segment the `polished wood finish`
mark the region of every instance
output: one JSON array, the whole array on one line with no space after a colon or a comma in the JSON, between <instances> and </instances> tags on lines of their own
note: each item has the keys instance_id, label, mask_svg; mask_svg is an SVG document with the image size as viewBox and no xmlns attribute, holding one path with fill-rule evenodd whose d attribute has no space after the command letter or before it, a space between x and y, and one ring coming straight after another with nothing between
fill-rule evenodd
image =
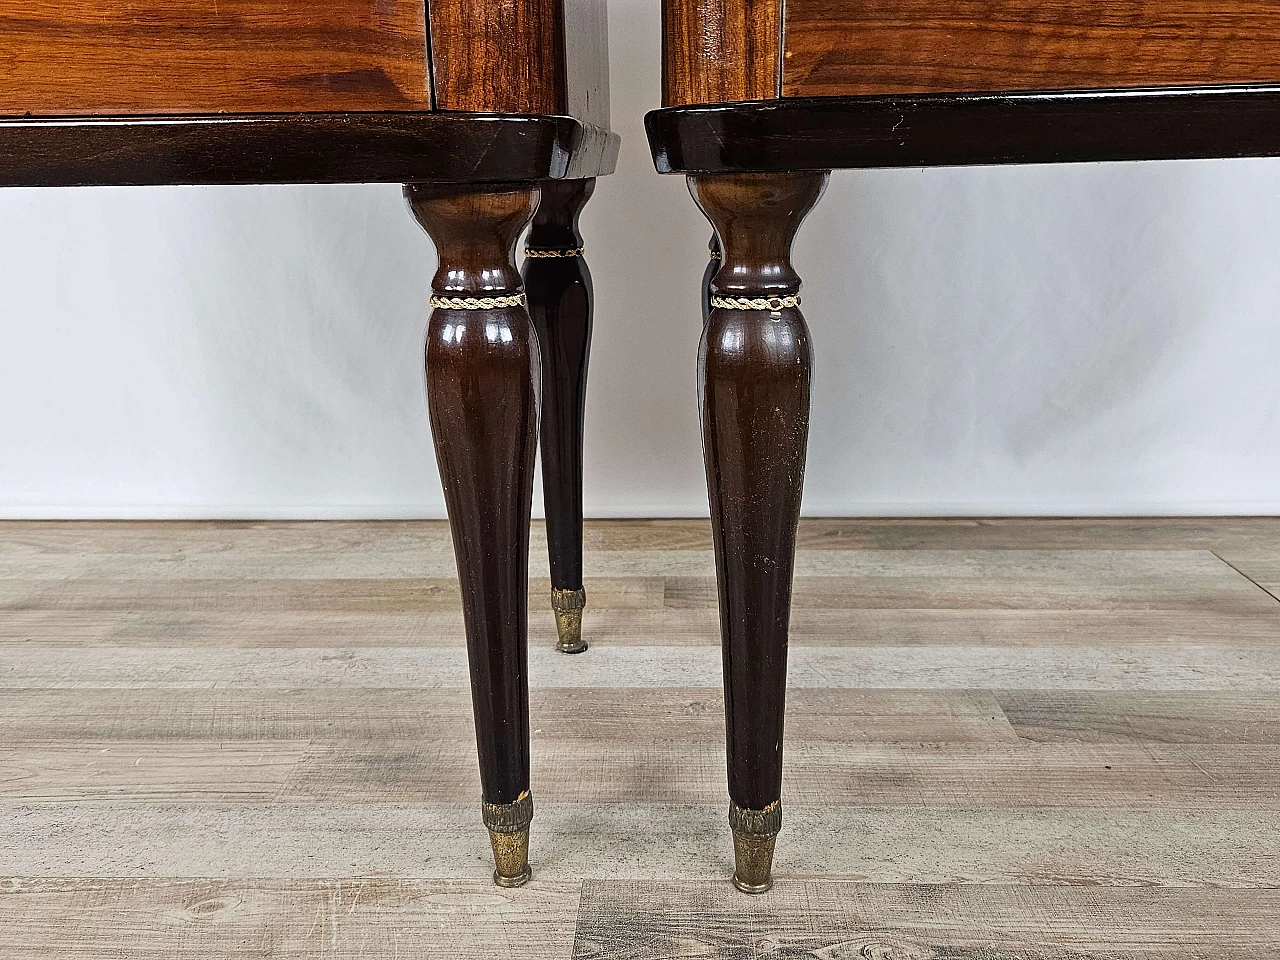
<instances>
[{"instance_id":1,"label":"polished wood finish","mask_svg":"<svg viewBox=\"0 0 1280 960\"><path fill-rule=\"evenodd\" d=\"M607 18L605 0L468 0L429 0L432 65L436 107L441 110L484 111L524 114L566 114L606 126L608 122Z\"/></svg>"},{"instance_id":2,"label":"polished wood finish","mask_svg":"<svg viewBox=\"0 0 1280 960\"><path fill-rule=\"evenodd\" d=\"M49 186L443 181L447 182L502 181L606 175L615 168L619 143L617 134L565 117L530 117L412 112L394 113L260 115L131 119L81 118L62 120L0 119L0 186Z\"/></svg>"},{"instance_id":3,"label":"polished wood finish","mask_svg":"<svg viewBox=\"0 0 1280 960\"><path fill-rule=\"evenodd\" d=\"M484 309L434 308L429 321L426 352L427 395L435 449L452 530L465 619L483 797L490 804L511 804L529 789L529 714L527 668L527 592L529 531L537 431L538 345L526 310L519 306ZM439 297L492 299L520 292L521 279L514 262L516 240L533 215L538 190L530 185L449 186L417 184L405 187L410 208L436 245L440 264L431 286Z\"/></svg>"},{"instance_id":4,"label":"polished wood finish","mask_svg":"<svg viewBox=\"0 0 1280 960\"><path fill-rule=\"evenodd\" d=\"M187 0L152 0L129 6L0 2L0 186L203 184L303 182L463 182L590 178L613 172L619 139L609 131L606 15L604 0L385 0L342 0L314 5L285 0L229 0L209 8Z\"/></svg>"},{"instance_id":5,"label":"polished wood finish","mask_svg":"<svg viewBox=\"0 0 1280 960\"><path fill-rule=\"evenodd\" d=\"M783 21L783 0L662 0L663 50L663 103L669 106L693 103L760 100L781 96L782 73L781 44Z\"/></svg>"},{"instance_id":6,"label":"polished wood finish","mask_svg":"<svg viewBox=\"0 0 1280 960\"><path fill-rule=\"evenodd\" d=\"M527 257L523 270L531 319L538 334L542 367L541 458L552 589L557 590L583 589L582 533L583 515L583 433L594 298L590 272L583 254L584 241L578 224L581 212L594 190L594 179L543 182L540 201L526 242L532 252L567 253L571 256Z\"/></svg>"},{"instance_id":7,"label":"polished wood finish","mask_svg":"<svg viewBox=\"0 0 1280 960\"><path fill-rule=\"evenodd\" d=\"M1280 84L1280 18L1272 0L1228 0L1213 4L1186 0L1122 0L1101 6L1088 0L969 0L943 5L923 0L785 0L732 0L664 0L664 106L809 97Z\"/></svg>"},{"instance_id":8,"label":"polished wood finish","mask_svg":"<svg viewBox=\"0 0 1280 960\"><path fill-rule=\"evenodd\" d=\"M717 235L713 234L708 245L708 262L702 278L702 314L704 326L707 322L711 313L712 284L722 262L722 254Z\"/></svg>"},{"instance_id":9,"label":"polished wood finish","mask_svg":"<svg viewBox=\"0 0 1280 960\"><path fill-rule=\"evenodd\" d=\"M126 3L66 0L57 3L26 0L0 0L0 115L44 115L301 112L427 109L431 106L423 0L326 0L321 4L293 0L218 0L217 4L180 0L148 0Z\"/></svg>"},{"instance_id":10,"label":"polished wood finish","mask_svg":"<svg viewBox=\"0 0 1280 960\"><path fill-rule=\"evenodd\" d=\"M906 0L787 0L783 96L835 96L1272 83L1280 81L1280 7L1272 0L1050 0Z\"/></svg>"},{"instance_id":11,"label":"polished wood finish","mask_svg":"<svg viewBox=\"0 0 1280 960\"><path fill-rule=\"evenodd\" d=\"M745 810L762 810L780 799L788 634L794 554L807 443L812 357L806 324L799 309L741 310L716 307L711 311L701 343L699 361L703 439L715 548L723 650L730 798ZM690 177L691 193L716 230L724 258L711 286L722 297L781 297L797 293L801 283L790 262L791 247L799 225L823 193L825 175L799 174Z\"/></svg>"},{"instance_id":12,"label":"polished wood finish","mask_svg":"<svg viewBox=\"0 0 1280 960\"><path fill-rule=\"evenodd\" d=\"M499 6L488 0L430 0L432 64L436 106L443 110L485 110L529 114L555 114L564 112L566 99L562 6L559 0L507 0Z\"/></svg>"},{"instance_id":13,"label":"polished wood finish","mask_svg":"<svg viewBox=\"0 0 1280 960\"><path fill-rule=\"evenodd\" d=\"M657 170L683 173L961 165L1278 156L1280 152L1280 86L1249 88L1195 88L1176 90L1118 91L786 99L760 104L690 106L653 111L645 119Z\"/></svg>"},{"instance_id":14,"label":"polished wood finish","mask_svg":"<svg viewBox=\"0 0 1280 960\"><path fill-rule=\"evenodd\" d=\"M0 0L0 116L121 116L230 113L313 113L430 110L573 116L592 125L609 126L606 0L328 0L324 3L300 3L295 0L225 0L213 6L187 0L147 0L142 4L104 4L78 0L57 4Z\"/></svg>"}]
</instances>

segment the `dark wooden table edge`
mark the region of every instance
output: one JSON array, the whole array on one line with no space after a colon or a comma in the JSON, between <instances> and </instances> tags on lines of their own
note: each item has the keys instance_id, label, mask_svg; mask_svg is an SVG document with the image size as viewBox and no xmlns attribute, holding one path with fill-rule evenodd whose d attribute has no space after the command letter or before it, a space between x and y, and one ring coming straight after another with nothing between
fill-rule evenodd
<instances>
[{"instance_id":1,"label":"dark wooden table edge","mask_svg":"<svg viewBox=\"0 0 1280 960\"><path fill-rule=\"evenodd\" d=\"M774 172L793 170L1255 157L1280 155L1280 85L803 98L674 107L651 111L644 120L656 167L660 173Z\"/></svg>"},{"instance_id":2,"label":"dark wooden table edge","mask_svg":"<svg viewBox=\"0 0 1280 960\"><path fill-rule=\"evenodd\" d=\"M117 117L0 117L0 186L86 186L413 182L491 182L586 178L606 175L615 169L620 142L617 134L570 117L440 112L381 112L367 113L203 115Z\"/></svg>"}]
</instances>

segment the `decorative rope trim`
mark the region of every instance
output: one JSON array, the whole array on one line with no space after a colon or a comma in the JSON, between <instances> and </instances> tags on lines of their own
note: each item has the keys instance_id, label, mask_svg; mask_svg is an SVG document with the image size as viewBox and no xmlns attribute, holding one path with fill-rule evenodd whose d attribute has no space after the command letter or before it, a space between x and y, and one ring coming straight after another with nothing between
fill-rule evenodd
<instances>
[{"instance_id":1,"label":"decorative rope trim","mask_svg":"<svg viewBox=\"0 0 1280 960\"><path fill-rule=\"evenodd\" d=\"M584 256L585 250L585 245L576 248L550 249L526 248L524 254L526 258L574 258Z\"/></svg>"},{"instance_id":2,"label":"decorative rope trim","mask_svg":"<svg viewBox=\"0 0 1280 960\"><path fill-rule=\"evenodd\" d=\"M730 298L715 296L711 297L711 305L715 308L738 310L766 310L776 315L784 308L794 308L800 306L802 300L797 294L784 297L760 298Z\"/></svg>"},{"instance_id":3,"label":"decorative rope trim","mask_svg":"<svg viewBox=\"0 0 1280 960\"><path fill-rule=\"evenodd\" d=\"M523 292L510 295L478 298L470 297L462 298L431 295L429 302L432 308L445 309L476 310L485 310L508 307L524 306L526 302L525 294Z\"/></svg>"},{"instance_id":4,"label":"decorative rope trim","mask_svg":"<svg viewBox=\"0 0 1280 960\"><path fill-rule=\"evenodd\" d=\"M722 260L722 254L720 251L712 250L709 255L710 260Z\"/></svg>"}]
</instances>

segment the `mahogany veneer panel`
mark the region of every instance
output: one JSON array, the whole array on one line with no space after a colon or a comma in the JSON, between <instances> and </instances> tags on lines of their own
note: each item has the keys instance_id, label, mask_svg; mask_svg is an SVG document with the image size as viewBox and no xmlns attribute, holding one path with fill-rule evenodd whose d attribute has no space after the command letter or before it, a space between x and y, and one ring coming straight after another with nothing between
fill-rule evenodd
<instances>
[{"instance_id":1,"label":"mahogany veneer panel","mask_svg":"<svg viewBox=\"0 0 1280 960\"><path fill-rule=\"evenodd\" d=\"M1280 2L1273 0L999 0L816 0L787 0L783 94L789 97L1232 84L1280 81Z\"/></svg>"},{"instance_id":2,"label":"mahogany veneer panel","mask_svg":"<svg viewBox=\"0 0 1280 960\"><path fill-rule=\"evenodd\" d=\"M599 126L608 126L608 60L606 0L428 0L436 108L443 110L484 111L524 114L565 114Z\"/></svg>"},{"instance_id":3,"label":"mahogany veneer panel","mask_svg":"<svg viewBox=\"0 0 1280 960\"><path fill-rule=\"evenodd\" d=\"M502 112L555 114L564 110L565 99L562 6L559 0L508 0L497 5L490 0L429 0L433 65L437 107L444 110L491 110Z\"/></svg>"},{"instance_id":4,"label":"mahogany veneer panel","mask_svg":"<svg viewBox=\"0 0 1280 960\"><path fill-rule=\"evenodd\" d=\"M0 115L156 114L194 112L307 112L430 108L430 98L423 0L142 0L125 4L95 0L0 0Z\"/></svg>"},{"instance_id":5,"label":"mahogany veneer panel","mask_svg":"<svg viewBox=\"0 0 1280 960\"><path fill-rule=\"evenodd\" d=\"M670 106L687 104L770 99L781 95L780 56L784 0L663 0L664 71L663 76L664 104Z\"/></svg>"}]
</instances>

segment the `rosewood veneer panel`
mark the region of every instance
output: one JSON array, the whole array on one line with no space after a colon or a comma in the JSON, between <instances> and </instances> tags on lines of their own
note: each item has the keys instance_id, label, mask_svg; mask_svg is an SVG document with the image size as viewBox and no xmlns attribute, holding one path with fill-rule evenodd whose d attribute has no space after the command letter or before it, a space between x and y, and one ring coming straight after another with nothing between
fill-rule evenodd
<instances>
[{"instance_id":1,"label":"rosewood veneer panel","mask_svg":"<svg viewBox=\"0 0 1280 960\"><path fill-rule=\"evenodd\" d=\"M608 65L606 0L429 0L431 46L436 108L443 110L482 111L524 114L566 114L599 126L608 126Z\"/></svg>"},{"instance_id":2,"label":"rosewood veneer panel","mask_svg":"<svg viewBox=\"0 0 1280 960\"><path fill-rule=\"evenodd\" d=\"M437 108L444 110L484 110L530 114L552 114L564 112L565 97L562 7L560 0L507 0L497 5L490 0L429 0L432 56Z\"/></svg>"},{"instance_id":3,"label":"rosewood veneer panel","mask_svg":"<svg viewBox=\"0 0 1280 960\"><path fill-rule=\"evenodd\" d=\"M663 74L664 105L670 106L690 104L771 99L781 95L780 55L783 17L783 0L663 0L664 69Z\"/></svg>"},{"instance_id":4,"label":"rosewood veneer panel","mask_svg":"<svg viewBox=\"0 0 1280 960\"><path fill-rule=\"evenodd\" d=\"M40 115L303 112L429 109L430 103L423 0L216 0L143 0L126 4L87 0L0 0L0 115Z\"/></svg>"},{"instance_id":5,"label":"rosewood veneer panel","mask_svg":"<svg viewBox=\"0 0 1280 960\"><path fill-rule=\"evenodd\" d=\"M783 95L792 97L853 95L1244 84L1280 81L1280 2L1273 0L1013 0L848 0L787 0Z\"/></svg>"}]
</instances>

